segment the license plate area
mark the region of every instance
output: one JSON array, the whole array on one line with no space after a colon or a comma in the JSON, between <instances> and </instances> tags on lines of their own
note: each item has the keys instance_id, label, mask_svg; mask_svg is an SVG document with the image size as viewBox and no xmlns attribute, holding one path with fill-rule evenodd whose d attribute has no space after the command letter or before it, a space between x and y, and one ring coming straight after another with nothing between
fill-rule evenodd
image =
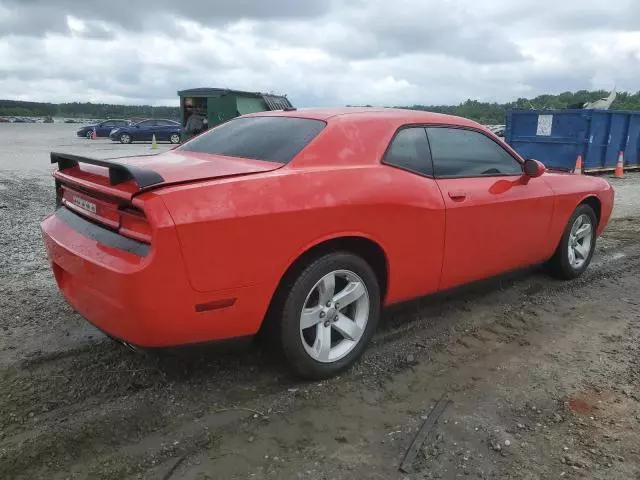
<instances>
[{"instance_id":1,"label":"license plate area","mask_svg":"<svg viewBox=\"0 0 640 480\"><path fill-rule=\"evenodd\" d=\"M63 185L62 204L71 210L114 229L118 229L120 223L120 219L118 205L86 194Z\"/></svg>"}]
</instances>

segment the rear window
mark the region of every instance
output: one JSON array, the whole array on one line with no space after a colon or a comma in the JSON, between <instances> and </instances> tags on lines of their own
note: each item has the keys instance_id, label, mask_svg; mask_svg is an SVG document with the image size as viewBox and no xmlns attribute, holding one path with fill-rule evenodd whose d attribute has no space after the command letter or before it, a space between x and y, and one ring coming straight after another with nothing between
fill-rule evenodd
<instances>
[{"instance_id":1,"label":"rear window","mask_svg":"<svg viewBox=\"0 0 640 480\"><path fill-rule=\"evenodd\" d=\"M285 163L289 162L324 128L325 122L318 120L287 117L248 117L235 119L214 128L188 142L179 149L184 151L217 154L229 156Z\"/></svg>"}]
</instances>

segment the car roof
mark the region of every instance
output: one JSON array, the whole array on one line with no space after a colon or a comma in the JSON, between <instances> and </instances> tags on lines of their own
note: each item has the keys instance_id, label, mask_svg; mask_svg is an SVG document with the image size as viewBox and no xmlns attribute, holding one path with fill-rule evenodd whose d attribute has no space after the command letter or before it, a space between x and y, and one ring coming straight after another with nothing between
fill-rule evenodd
<instances>
[{"instance_id":1,"label":"car roof","mask_svg":"<svg viewBox=\"0 0 640 480\"><path fill-rule=\"evenodd\" d=\"M440 124L475 127L480 124L466 118L426 111L395 108L361 107L339 107L337 108L303 108L285 111L258 112L246 116L279 116L314 119L328 122L335 119L344 120L364 121L373 120L384 120L399 124Z\"/></svg>"}]
</instances>

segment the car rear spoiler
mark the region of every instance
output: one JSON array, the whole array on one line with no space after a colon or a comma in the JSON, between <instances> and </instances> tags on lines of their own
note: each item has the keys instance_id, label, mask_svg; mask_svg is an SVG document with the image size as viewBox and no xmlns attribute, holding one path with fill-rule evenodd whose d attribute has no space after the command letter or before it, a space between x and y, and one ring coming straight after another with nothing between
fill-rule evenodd
<instances>
[{"instance_id":1,"label":"car rear spoiler","mask_svg":"<svg viewBox=\"0 0 640 480\"><path fill-rule=\"evenodd\" d=\"M81 163L89 164L108 168L109 174L109 181L111 185L116 185L131 180L135 182L140 189L164 182L164 178L155 171L149 170L115 162L111 160L102 160L89 158L70 154L51 152L51 164L57 163L60 171L76 167Z\"/></svg>"}]
</instances>

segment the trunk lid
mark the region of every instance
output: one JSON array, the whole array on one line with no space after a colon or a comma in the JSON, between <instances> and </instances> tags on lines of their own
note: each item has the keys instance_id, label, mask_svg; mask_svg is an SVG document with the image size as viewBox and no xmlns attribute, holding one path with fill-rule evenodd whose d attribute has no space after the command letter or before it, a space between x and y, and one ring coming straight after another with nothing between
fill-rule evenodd
<instances>
[{"instance_id":1,"label":"trunk lid","mask_svg":"<svg viewBox=\"0 0 640 480\"><path fill-rule=\"evenodd\" d=\"M163 186L187 182L231 177L271 171L283 167L281 163L235 158L209 154L171 151L164 154L103 160L58 153L51 153L51 163L58 163L59 169L54 172L56 186L57 206L62 206L89 220L124 236L148 244L152 239L152 227L145 213L144 204L140 199L134 198L138 193Z\"/></svg>"},{"instance_id":2,"label":"trunk lid","mask_svg":"<svg viewBox=\"0 0 640 480\"><path fill-rule=\"evenodd\" d=\"M193 152L170 151L162 154L100 160L65 154L51 153L51 163L58 163L60 169L54 172L54 177L61 183L72 184L83 189L95 190L128 201L138 192L173 184L267 172L280 168L285 164L274 162L247 159Z\"/></svg>"},{"instance_id":3,"label":"trunk lid","mask_svg":"<svg viewBox=\"0 0 640 480\"><path fill-rule=\"evenodd\" d=\"M239 158L212 154L174 150L162 154L116 159L119 163L145 170L157 172L164 180L155 186L226 177L266 172L278 169L284 165L283 163Z\"/></svg>"}]
</instances>

